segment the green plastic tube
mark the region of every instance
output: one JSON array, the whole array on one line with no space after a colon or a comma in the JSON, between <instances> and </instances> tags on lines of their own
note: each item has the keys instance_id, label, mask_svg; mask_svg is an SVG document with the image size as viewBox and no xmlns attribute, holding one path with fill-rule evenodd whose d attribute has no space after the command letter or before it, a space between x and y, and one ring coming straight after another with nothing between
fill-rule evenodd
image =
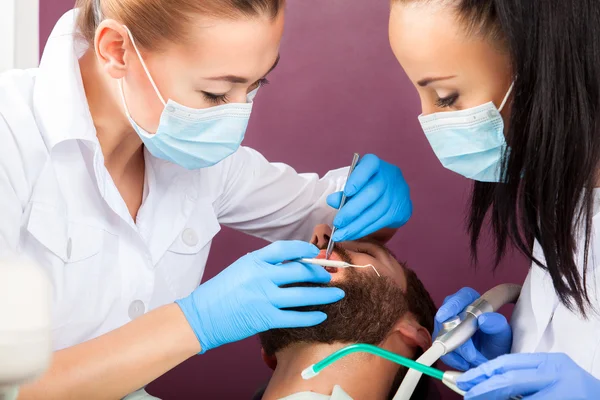
<instances>
[{"instance_id":1,"label":"green plastic tube","mask_svg":"<svg viewBox=\"0 0 600 400\"><path fill-rule=\"evenodd\" d=\"M348 355L355 353L363 352L375 355L409 368L415 369L424 374L440 380L443 378L443 371L437 369L423 364L372 345L366 344L353 344L339 350L330 355L319 362L308 367L302 373L303 379L308 380L319 374L323 370L340 359Z\"/></svg>"}]
</instances>

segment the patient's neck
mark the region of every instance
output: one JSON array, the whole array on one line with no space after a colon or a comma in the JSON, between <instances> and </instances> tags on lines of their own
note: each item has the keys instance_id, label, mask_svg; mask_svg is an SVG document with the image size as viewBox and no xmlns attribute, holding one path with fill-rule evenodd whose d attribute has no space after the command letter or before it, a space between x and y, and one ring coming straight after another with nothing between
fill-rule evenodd
<instances>
[{"instance_id":1,"label":"patient's neck","mask_svg":"<svg viewBox=\"0 0 600 400\"><path fill-rule=\"evenodd\" d=\"M277 366L262 400L270 400L279 399L295 393L309 391L330 395L334 386L338 385L355 400L369 399L376 400L386 400L398 369L397 365L384 359L367 354L353 354L342 359L331 365L315 377L309 380L304 380L301 376L301 372L307 367L321 360L327 356L345 346L344 344L297 344L277 353Z\"/></svg>"}]
</instances>

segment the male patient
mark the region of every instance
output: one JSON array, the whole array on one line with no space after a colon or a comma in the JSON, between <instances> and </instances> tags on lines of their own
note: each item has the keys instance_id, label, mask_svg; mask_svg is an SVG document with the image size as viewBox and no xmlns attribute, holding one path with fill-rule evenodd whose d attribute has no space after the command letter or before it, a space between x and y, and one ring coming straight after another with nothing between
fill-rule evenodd
<instances>
[{"instance_id":1,"label":"male patient","mask_svg":"<svg viewBox=\"0 0 600 400\"><path fill-rule=\"evenodd\" d=\"M263 395L262 400L284 399L289 400L317 399L346 400L380 400L391 399L407 370L379 357L361 353L348 356L335 363L310 380L302 380L301 371L346 345L357 343L366 343L375 345L401 355L414 359L430 347L436 308L431 298L414 272L396 260L387 248L375 242L362 240L336 244L331 259L340 260L359 265L372 264L380 276L371 268L327 268L332 275L331 285L342 288L346 294L344 299L335 304L301 309L321 310L327 313L328 319L320 325L311 328L277 329L260 334L264 361L275 371ZM327 246L331 230L327 225L318 225L311 242L324 250ZM325 250L318 256L324 258Z\"/></svg>"}]
</instances>

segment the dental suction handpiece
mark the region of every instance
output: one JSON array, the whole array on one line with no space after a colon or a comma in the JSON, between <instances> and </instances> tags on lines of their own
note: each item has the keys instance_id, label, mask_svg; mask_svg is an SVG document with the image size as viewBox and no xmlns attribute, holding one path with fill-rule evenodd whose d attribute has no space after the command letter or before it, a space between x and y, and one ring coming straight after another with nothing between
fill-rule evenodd
<instances>
[{"instance_id":1,"label":"dental suction handpiece","mask_svg":"<svg viewBox=\"0 0 600 400\"><path fill-rule=\"evenodd\" d=\"M454 391L464 396L465 392L459 389L457 385L457 379L464 373L457 371L444 371L442 378L442 382L448 387ZM520 400L524 397L520 396L513 396L508 399L510 400Z\"/></svg>"},{"instance_id":2,"label":"dental suction handpiece","mask_svg":"<svg viewBox=\"0 0 600 400\"><path fill-rule=\"evenodd\" d=\"M441 357L453 351L470 339L478 329L478 325L477 318L484 313L498 311L504 304L514 303L517 301L521 290L521 286L513 284L502 284L491 289L485 293L466 308L463 313L443 323L442 328L431 346L417 361L426 365L432 365ZM422 374L414 369L408 371L393 400L408 400L412 395L417 385Z\"/></svg>"},{"instance_id":3,"label":"dental suction handpiece","mask_svg":"<svg viewBox=\"0 0 600 400\"><path fill-rule=\"evenodd\" d=\"M485 313L494 312L506 304L515 303L519 296L521 289L521 285L511 284L502 284L488 291L466 308L462 314L451 319L443 323L440 331L434 342L442 345L444 349L443 355L450 353L466 342L474 335L478 328L477 318Z\"/></svg>"}]
</instances>

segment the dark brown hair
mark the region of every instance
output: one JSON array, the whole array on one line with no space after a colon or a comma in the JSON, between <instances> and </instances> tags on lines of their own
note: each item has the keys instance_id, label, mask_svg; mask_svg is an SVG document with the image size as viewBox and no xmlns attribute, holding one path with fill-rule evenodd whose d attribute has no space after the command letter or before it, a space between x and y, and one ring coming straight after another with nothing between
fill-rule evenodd
<instances>
[{"instance_id":1,"label":"dark brown hair","mask_svg":"<svg viewBox=\"0 0 600 400\"><path fill-rule=\"evenodd\" d=\"M381 344L390 333L394 325L408 312L414 315L421 325L433 334L433 323L436 310L435 304L421 282L413 271L404 266L407 282L407 288L405 292L395 281L388 277L377 277L349 268L344 281L329 285L306 284L296 284L291 286L327 287L332 286L341 288L347 295L337 303L318 306L302 307L293 309L299 311L322 311L328 315L327 320L317 326L302 328L273 329L259 335L264 352L270 356L296 343L365 343L375 345Z\"/></svg>"}]
</instances>

